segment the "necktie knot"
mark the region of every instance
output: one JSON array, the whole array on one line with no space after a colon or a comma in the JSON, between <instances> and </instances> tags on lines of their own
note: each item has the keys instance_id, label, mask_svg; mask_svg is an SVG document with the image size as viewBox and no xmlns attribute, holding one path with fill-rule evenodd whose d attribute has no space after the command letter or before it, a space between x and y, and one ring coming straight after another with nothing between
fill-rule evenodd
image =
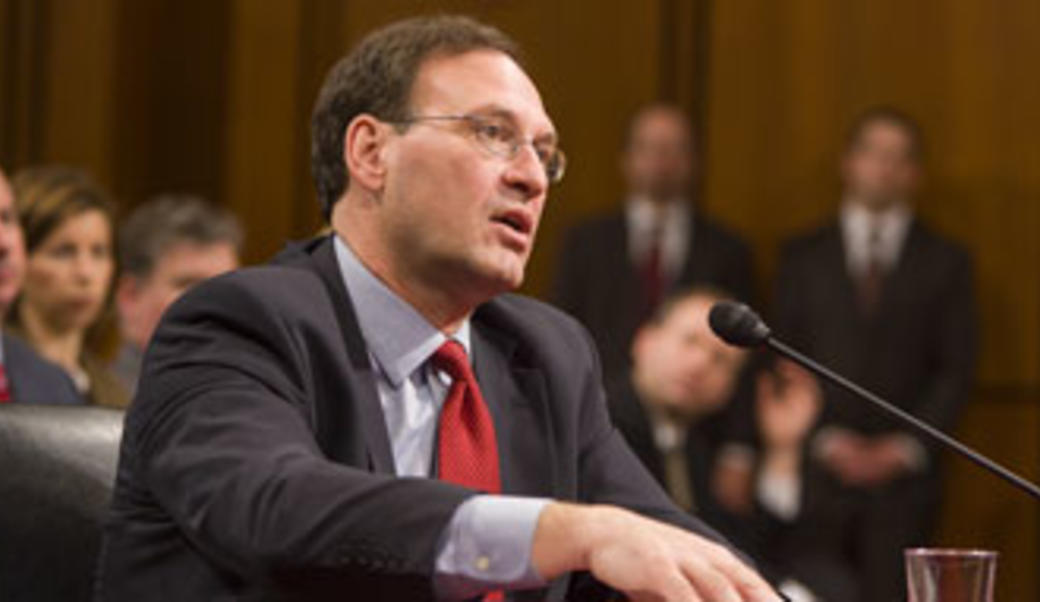
<instances>
[{"instance_id":1,"label":"necktie knot","mask_svg":"<svg viewBox=\"0 0 1040 602\"><path fill-rule=\"evenodd\" d=\"M466 380L471 371L468 356L465 349L462 344L454 340L448 340L439 347L430 358L434 367L446 373L455 381Z\"/></svg>"}]
</instances>

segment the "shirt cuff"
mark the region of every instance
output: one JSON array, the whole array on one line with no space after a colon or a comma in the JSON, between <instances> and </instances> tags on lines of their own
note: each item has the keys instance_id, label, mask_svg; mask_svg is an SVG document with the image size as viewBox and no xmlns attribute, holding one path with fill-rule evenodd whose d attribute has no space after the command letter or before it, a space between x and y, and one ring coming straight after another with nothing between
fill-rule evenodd
<instances>
[{"instance_id":1,"label":"shirt cuff","mask_svg":"<svg viewBox=\"0 0 1040 602\"><path fill-rule=\"evenodd\" d=\"M911 472L922 472L928 468L929 462L928 454L925 448L918 439L910 435L904 434L900 434L895 436L907 467Z\"/></svg>"},{"instance_id":2,"label":"shirt cuff","mask_svg":"<svg viewBox=\"0 0 1040 602\"><path fill-rule=\"evenodd\" d=\"M534 534L540 514L550 499L495 495L478 495L467 500L458 507L440 538L434 576L434 593L439 600L463 600L494 589L528 589L543 586L545 581L534 568L530 557Z\"/></svg>"},{"instance_id":3,"label":"shirt cuff","mask_svg":"<svg viewBox=\"0 0 1040 602\"><path fill-rule=\"evenodd\" d=\"M799 514L801 507L801 478L797 475L782 474L763 470L758 476L756 489L759 502L767 511L779 518L789 522L794 520Z\"/></svg>"},{"instance_id":4,"label":"shirt cuff","mask_svg":"<svg viewBox=\"0 0 1040 602\"><path fill-rule=\"evenodd\" d=\"M717 462L737 466L749 468L754 465L756 457L756 452L750 445L739 443L726 443L720 450Z\"/></svg>"}]
</instances>

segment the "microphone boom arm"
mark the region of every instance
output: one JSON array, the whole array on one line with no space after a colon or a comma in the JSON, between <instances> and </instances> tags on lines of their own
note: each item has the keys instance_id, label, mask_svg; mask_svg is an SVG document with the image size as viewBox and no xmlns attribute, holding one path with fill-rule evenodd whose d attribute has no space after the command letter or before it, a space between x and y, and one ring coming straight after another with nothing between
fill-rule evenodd
<instances>
[{"instance_id":1,"label":"microphone boom arm","mask_svg":"<svg viewBox=\"0 0 1040 602\"><path fill-rule=\"evenodd\" d=\"M886 401L877 395L824 366L772 336L765 338L765 344L773 350L832 382L849 392L870 402L880 409L944 445L981 467L988 470L1040 501L1040 487L980 453L951 436Z\"/></svg>"}]
</instances>

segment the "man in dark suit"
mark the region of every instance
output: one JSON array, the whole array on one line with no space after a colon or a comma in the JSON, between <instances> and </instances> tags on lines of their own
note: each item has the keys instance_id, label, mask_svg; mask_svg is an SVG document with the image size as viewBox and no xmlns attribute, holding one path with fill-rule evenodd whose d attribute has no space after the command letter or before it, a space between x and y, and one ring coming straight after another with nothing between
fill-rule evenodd
<instances>
[{"instance_id":1,"label":"man in dark suit","mask_svg":"<svg viewBox=\"0 0 1040 602\"><path fill-rule=\"evenodd\" d=\"M31 347L13 335L2 333L0 340L0 403L10 402L60 404L81 404L85 401L76 391L71 380L62 369L40 357ZM26 255L24 240L11 188L2 170L0 170L0 324L20 291L25 271Z\"/></svg>"},{"instance_id":2,"label":"man in dark suit","mask_svg":"<svg viewBox=\"0 0 1040 602\"><path fill-rule=\"evenodd\" d=\"M680 506L693 511L751 554L792 600L850 600L848 572L825 557L821 537L800 537L797 549L788 544L794 532L824 533L832 520L819 510L805 487L805 441L820 411L821 391L811 375L787 361L756 374L754 391L746 405L735 400L739 373L745 368L746 352L721 341L711 331L707 319L713 304L729 296L712 289L696 287L671 295L637 333L633 345L633 366L630 372L614 380L607 389L611 417L640 460ZM754 448L734 438L734 424L745 420L752 421Z\"/></svg>"},{"instance_id":3,"label":"man in dark suit","mask_svg":"<svg viewBox=\"0 0 1040 602\"><path fill-rule=\"evenodd\" d=\"M633 335L640 324L669 293L694 284L713 284L731 292L738 298L750 302L753 278L750 252L745 243L691 202L695 184L695 141L689 120L682 110L672 105L658 103L645 106L632 115L620 164L628 187L623 210L578 224L567 234L560 257L551 301L588 327L601 353L605 373L610 376L626 369L630 363L628 355Z\"/></svg>"},{"instance_id":4,"label":"man in dark suit","mask_svg":"<svg viewBox=\"0 0 1040 602\"><path fill-rule=\"evenodd\" d=\"M915 216L911 205L920 175L921 140L917 125L901 112L885 107L866 112L853 126L842 164L845 187L841 212L835 222L786 246L781 260L775 303L777 332L808 353L935 426L950 428L971 388L975 353L975 319L971 265L967 252L932 231ZM826 386L826 409L811 448L819 477L815 484L836 504L850 509L840 545L833 553L858 571L862 600L894 600L905 594L901 569L903 547L925 544L938 497L939 450L862 402Z\"/></svg>"},{"instance_id":5,"label":"man in dark suit","mask_svg":"<svg viewBox=\"0 0 1040 602\"><path fill-rule=\"evenodd\" d=\"M330 72L313 113L312 169L333 234L289 250L272 266L236 272L199 285L170 307L150 344L137 397L129 412L97 588L99 599L379 600L504 599L504 590L535 590L513 599L599 599L605 585L639 598L677 600L776 600L774 593L705 527L672 506L609 423L593 346L576 321L531 299L501 294L520 285L549 184L562 176L563 158L537 90L516 61L514 44L499 31L460 16L404 20L372 33Z\"/></svg>"}]
</instances>

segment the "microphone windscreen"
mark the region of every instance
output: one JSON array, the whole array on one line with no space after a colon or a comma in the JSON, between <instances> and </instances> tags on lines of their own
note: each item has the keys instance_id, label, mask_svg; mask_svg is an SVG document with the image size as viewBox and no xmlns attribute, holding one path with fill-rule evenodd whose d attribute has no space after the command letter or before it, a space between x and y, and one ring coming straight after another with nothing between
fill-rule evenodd
<instances>
[{"instance_id":1,"label":"microphone windscreen","mask_svg":"<svg viewBox=\"0 0 1040 602\"><path fill-rule=\"evenodd\" d=\"M717 336L731 345L742 347L754 347L763 344L772 334L770 329L758 315L750 308L744 304L732 301L722 301L714 304L709 315L709 325Z\"/></svg>"}]
</instances>

